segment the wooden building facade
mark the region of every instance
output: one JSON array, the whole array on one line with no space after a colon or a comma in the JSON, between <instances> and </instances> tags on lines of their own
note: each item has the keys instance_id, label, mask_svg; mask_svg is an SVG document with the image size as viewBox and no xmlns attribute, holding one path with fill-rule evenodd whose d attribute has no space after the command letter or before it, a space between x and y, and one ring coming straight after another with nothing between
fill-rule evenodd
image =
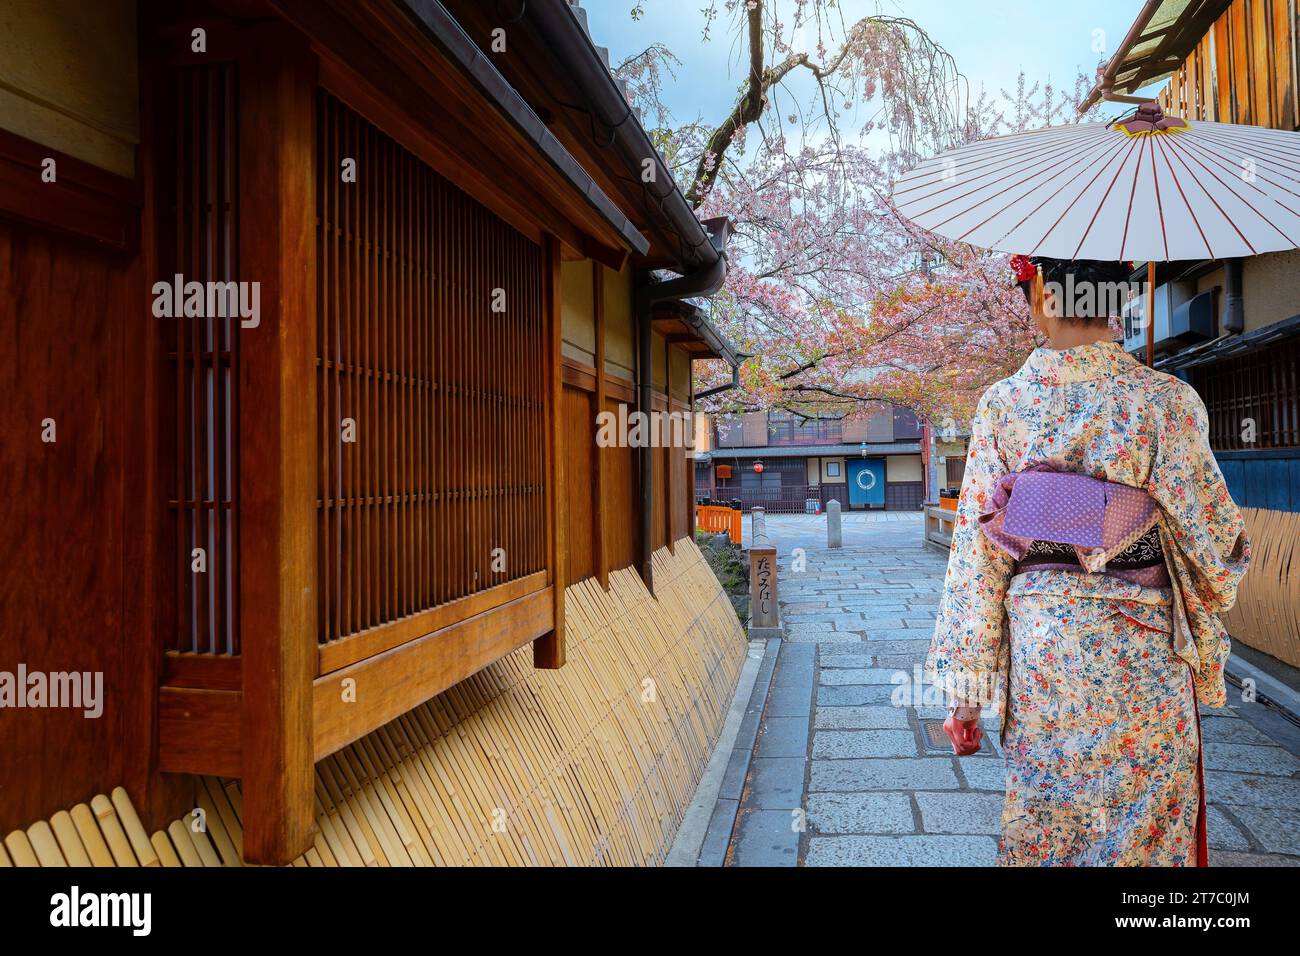
<instances>
[{"instance_id":1,"label":"wooden building facade","mask_svg":"<svg viewBox=\"0 0 1300 956\"><path fill-rule=\"evenodd\" d=\"M709 294L725 273L725 224L696 222L663 167L657 206L647 209L637 164L589 133L609 91L579 84L556 58L548 29L596 63L597 52L565 0L533 5L536 22L497 23L490 4L429 0L187 0L177 3L18 0L0 55L0 285L0 389L6 397L0 514L2 670L103 674L105 715L94 721L73 710L0 709L0 834L121 785L146 827L161 827L195 805L195 776L239 781L240 855L250 862L287 862L313 847L321 790L317 764L530 644L537 669L566 665L566 591L634 569L652 595L654 569L690 542L693 492L686 447L599 447L598 411L692 411L691 361L735 356L677 297ZM743 652L730 621L704 636L726 660L710 680L733 679Z\"/></svg>"},{"instance_id":2,"label":"wooden building facade","mask_svg":"<svg viewBox=\"0 0 1300 956\"><path fill-rule=\"evenodd\" d=\"M848 417L804 420L786 410L768 410L713 418L710 448L696 455L696 494L724 502L739 500L744 511L759 506L771 513L820 513L831 500L838 500L844 510L920 510L926 497L922 451L925 443L923 423L909 409L883 402L870 404Z\"/></svg>"}]
</instances>

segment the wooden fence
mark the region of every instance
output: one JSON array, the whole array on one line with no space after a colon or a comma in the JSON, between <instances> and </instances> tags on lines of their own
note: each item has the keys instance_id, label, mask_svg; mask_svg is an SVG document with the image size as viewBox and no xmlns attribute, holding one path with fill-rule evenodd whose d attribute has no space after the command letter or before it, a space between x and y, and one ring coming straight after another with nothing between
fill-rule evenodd
<instances>
[{"instance_id":1,"label":"wooden fence","mask_svg":"<svg viewBox=\"0 0 1300 956\"><path fill-rule=\"evenodd\" d=\"M714 533L727 533L732 543L739 545L742 540L742 514L740 510L719 506L710 506L696 505L696 526L702 531Z\"/></svg>"}]
</instances>

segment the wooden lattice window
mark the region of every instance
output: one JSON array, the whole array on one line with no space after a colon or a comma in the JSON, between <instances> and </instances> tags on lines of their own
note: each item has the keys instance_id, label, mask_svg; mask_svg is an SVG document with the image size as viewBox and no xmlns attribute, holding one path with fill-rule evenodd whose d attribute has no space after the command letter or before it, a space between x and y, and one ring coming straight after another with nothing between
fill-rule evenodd
<instances>
[{"instance_id":1,"label":"wooden lattice window","mask_svg":"<svg viewBox=\"0 0 1300 956\"><path fill-rule=\"evenodd\" d=\"M546 569L545 419L546 351L542 250L335 97L321 90L317 121L319 525L319 639L323 644L380 628Z\"/></svg>"},{"instance_id":2,"label":"wooden lattice window","mask_svg":"<svg viewBox=\"0 0 1300 956\"><path fill-rule=\"evenodd\" d=\"M235 656L240 653L238 555L238 520L239 316L159 318L164 357L161 429L165 488L169 489L169 528L174 554L175 627L167 629L166 645L170 650ZM178 273L184 282L225 282L239 279L237 68L232 62L170 69L157 90L156 155L159 190L159 269L161 279L171 285Z\"/></svg>"},{"instance_id":3,"label":"wooden lattice window","mask_svg":"<svg viewBox=\"0 0 1300 956\"><path fill-rule=\"evenodd\" d=\"M1209 417L1211 447L1217 451L1283 449L1300 448L1300 338L1293 338L1242 356L1224 359L1193 369L1193 384L1204 400Z\"/></svg>"}]
</instances>

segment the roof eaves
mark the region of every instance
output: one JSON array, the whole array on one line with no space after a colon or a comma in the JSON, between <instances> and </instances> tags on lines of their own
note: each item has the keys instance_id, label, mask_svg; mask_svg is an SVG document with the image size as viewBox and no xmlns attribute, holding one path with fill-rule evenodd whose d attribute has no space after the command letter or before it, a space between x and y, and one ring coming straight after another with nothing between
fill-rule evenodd
<instances>
[{"instance_id":1,"label":"roof eaves","mask_svg":"<svg viewBox=\"0 0 1300 956\"><path fill-rule=\"evenodd\" d=\"M1231 4L1231 0L1147 0L1115 53L1104 66L1102 75L1080 105L1079 111L1083 112L1112 95L1134 93L1137 89L1166 79L1188 55L1223 11Z\"/></svg>"},{"instance_id":2,"label":"roof eaves","mask_svg":"<svg viewBox=\"0 0 1300 956\"><path fill-rule=\"evenodd\" d=\"M467 74L483 94L587 201L591 206L618 234L628 247L641 256L650 249L649 241L560 142L489 59L483 54L439 0L397 0L430 41Z\"/></svg>"}]
</instances>

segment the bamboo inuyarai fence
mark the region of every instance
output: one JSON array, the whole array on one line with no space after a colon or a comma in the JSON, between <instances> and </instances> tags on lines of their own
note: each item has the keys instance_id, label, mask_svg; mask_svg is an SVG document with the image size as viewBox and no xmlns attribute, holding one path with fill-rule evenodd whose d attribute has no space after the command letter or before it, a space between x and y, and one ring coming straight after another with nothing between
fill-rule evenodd
<instances>
[{"instance_id":1,"label":"bamboo inuyarai fence","mask_svg":"<svg viewBox=\"0 0 1300 956\"><path fill-rule=\"evenodd\" d=\"M296 866L551 865L651 865L663 862L721 729L748 648L734 610L698 549L688 538L654 554L656 598L630 569L611 572L608 592L591 577L566 590L567 665L557 670L537 670L528 645L316 765L317 833L313 848L292 863ZM198 816L190 815L149 836L122 788L7 836L0 846L0 865L195 866L241 865L243 801L238 781L206 777L196 781Z\"/></svg>"}]
</instances>

